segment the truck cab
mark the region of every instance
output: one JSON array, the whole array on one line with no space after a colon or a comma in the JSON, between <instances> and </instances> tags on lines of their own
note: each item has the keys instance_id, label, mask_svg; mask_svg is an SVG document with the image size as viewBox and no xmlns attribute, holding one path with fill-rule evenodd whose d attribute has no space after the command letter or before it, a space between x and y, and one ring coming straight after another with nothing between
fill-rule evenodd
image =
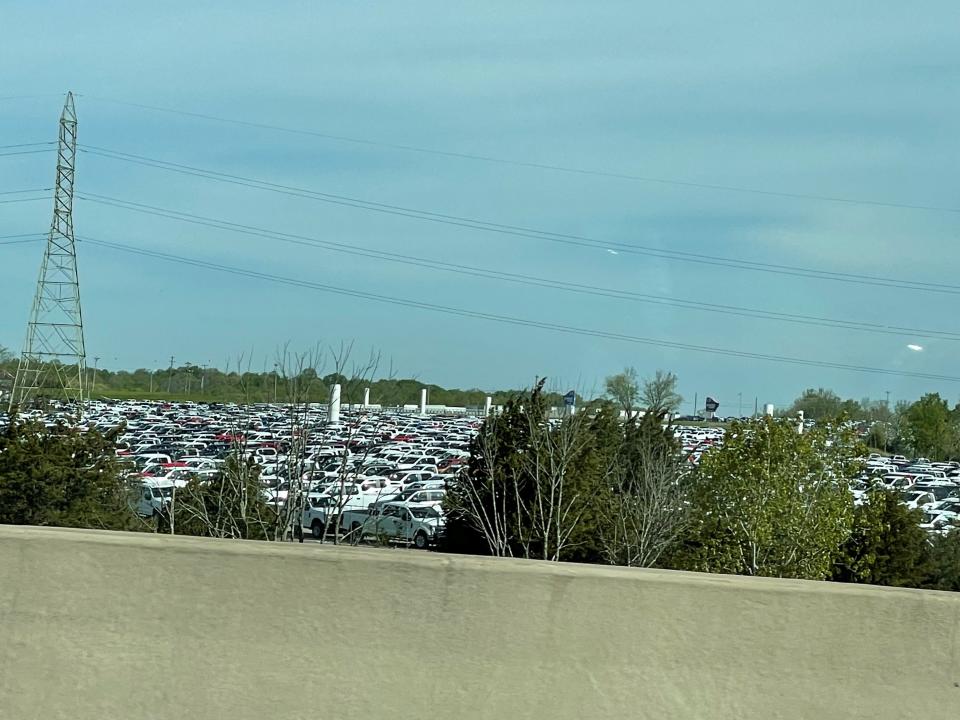
<instances>
[{"instance_id":1,"label":"truck cab","mask_svg":"<svg viewBox=\"0 0 960 720\"><path fill-rule=\"evenodd\" d=\"M172 500L175 484L172 480L157 478L144 478L141 482L136 496L134 506L137 514L143 517L153 517L163 512Z\"/></svg>"}]
</instances>

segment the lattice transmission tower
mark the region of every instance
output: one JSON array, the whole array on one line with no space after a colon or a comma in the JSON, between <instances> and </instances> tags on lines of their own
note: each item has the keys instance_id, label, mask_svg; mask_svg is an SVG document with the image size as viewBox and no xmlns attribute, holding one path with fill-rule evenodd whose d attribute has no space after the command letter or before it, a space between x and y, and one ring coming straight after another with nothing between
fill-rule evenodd
<instances>
[{"instance_id":1,"label":"lattice transmission tower","mask_svg":"<svg viewBox=\"0 0 960 720\"><path fill-rule=\"evenodd\" d=\"M68 92L59 123L59 137L53 217L41 266L23 348L9 404L24 406L40 394L64 398L83 406L86 376L86 360L72 213L76 154L77 120L72 93Z\"/></svg>"}]
</instances>

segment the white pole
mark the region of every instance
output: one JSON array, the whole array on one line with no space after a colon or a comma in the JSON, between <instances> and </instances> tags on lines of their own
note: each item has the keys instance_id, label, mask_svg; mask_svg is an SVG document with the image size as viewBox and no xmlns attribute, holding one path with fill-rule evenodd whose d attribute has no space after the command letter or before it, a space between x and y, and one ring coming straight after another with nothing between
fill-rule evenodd
<instances>
[{"instance_id":1,"label":"white pole","mask_svg":"<svg viewBox=\"0 0 960 720\"><path fill-rule=\"evenodd\" d=\"M364 393L363 406L368 407L370 403L370 388L365 388Z\"/></svg>"},{"instance_id":2,"label":"white pole","mask_svg":"<svg viewBox=\"0 0 960 720\"><path fill-rule=\"evenodd\" d=\"M427 393L427 389L423 388L421 391L420 412L421 415L426 415Z\"/></svg>"},{"instance_id":3,"label":"white pole","mask_svg":"<svg viewBox=\"0 0 960 720\"><path fill-rule=\"evenodd\" d=\"M487 417L491 414L492 401L492 396L487 396L485 400L483 416Z\"/></svg>"},{"instance_id":4,"label":"white pole","mask_svg":"<svg viewBox=\"0 0 960 720\"><path fill-rule=\"evenodd\" d=\"M340 419L341 399L341 388L340 384L335 384L333 388L329 408L328 418L330 423L339 423Z\"/></svg>"}]
</instances>

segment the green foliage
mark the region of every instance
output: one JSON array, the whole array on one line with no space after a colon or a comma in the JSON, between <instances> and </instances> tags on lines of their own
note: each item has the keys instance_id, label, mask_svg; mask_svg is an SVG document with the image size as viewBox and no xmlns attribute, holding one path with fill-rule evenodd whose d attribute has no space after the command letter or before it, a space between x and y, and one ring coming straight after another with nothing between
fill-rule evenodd
<instances>
[{"instance_id":1,"label":"green foliage","mask_svg":"<svg viewBox=\"0 0 960 720\"><path fill-rule=\"evenodd\" d=\"M531 393L509 399L501 413L486 420L473 442L466 476L447 493L447 541L449 550L560 560L650 566L673 539L685 511L677 490L681 467L672 431L662 427L663 416L651 413L622 425L619 410L612 402L598 403L559 422L546 422L546 408L540 394L542 384Z\"/></svg>"},{"instance_id":2,"label":"green foliage","mask_svg":"<svg viewBox=\"0 0 960 720\"><path fill-rule=\"evenodd\" d=\"M118 371L88 368L88 380L91 386L96 376L94 398L159 400L232 403L261 403L288 400L288 388L292 380L297 380L307 394L299 400L324 403L328 401L332 385L338 380L342 386L342 401L349 404L362 402L364 388L371 388L371 402L386 407L419 404L421 389L427 388L429 404L477 408L483 407L486 396L491 396L495 405L503 404L517 392L512 390L448 389L413 378L401 379L390 378L367 381L363 378L350 378L332 373L320 378L312 367L304 369L293 378L268 372L239 372L185 365L173 369ZM16 373L16 359L11 356L7 361L0 358L0 378L6 373L11 376ZM561 393L545 393L543 397L547 406L558 407L564 405Z\"/></svg>"},{"instance_id":3,"label":"green foliage","mask_svg":"<svg viewBox=\"0 0 960 720\"><path fill-rule=\"evenodd\" d=\"M663 416L648 413L638 420L631 417L608 443L615 449L608 474L609 481L598 495L600 510L595 532L599 537L603 559L611 564L644 567L653 566L674 543L688 520L686 497L688 490L684 463L679 446L670 427L662 424Z\"/></svg>"},{"instance_id":4,"label":"green foliage","mask_svg":"<svg viewBox=\"0 0 960 720\"><path fill-rule=\"evenodd\" d=\"M930 549L927 534L919 525L923 514L918 510L910 510L901 501L899 493L878 488L867 493L863 504L855 509L852 533L842 547L833 572L833 580L899 587L920 587L931 572L930 561Z\"/></svg>"},{"instance_id":5,"label":"green foliage","mask_svg":"<svg viewBox=\"0 0 960 720\"><path fill-rule=\"evenodd\" d=\"M120 476L113 444L114 433L104 435L96 431L81 432L61 424L50 427L36 421L23 421L15 416L9 425L0 432L0 523L131 530L141 527L131 507L131 490Z\"/></svg>"},{"instance_id":6,"label":"green foliage","mask_svg":"<svg viewBox=\"0 0 960 720\"><path fill-rule=\"evenodd\" d=\"M793 416L802 411L806 419L823 420L832 420L844 415L851 417L860 417L862 408L855 400L843 400L833 391L821 388L817 389L809 388L798 398L794 402L787 412L788 415Z\"/></svg>"},{"instance_id":7,"label":"green foliage","mask_svg":"<svg viewBox=\"0 0 960 720\"><path fill-rule=\"evenodd\" d=\"M447 549L458 552L469 552L560 560L594 561L599 558L597 525L604 479L620 434L619 411L609 403L599 405L592 413L582 411L557 422L549 422L542 381L530 393L518 394L507 401L500 413L486 419L472 445L466 476L447 492Z\"/></svg>"},{"instance_id":8,"label":"green foliage","mask_svg":"<svg viewBox=\"0 0 960 720\"><path fill-rule=\"evenodd\" d=\"M956 457L958 452L958 431L955 413L951 413L946 401L941 398L938 393L925 394L921 399L910 405L903 416L905 442L919 455L938 461Z\"/></svg>"},{"instance_id":9,"label":"green foliage","mask_svg":"<svg viewBox=\"0 0 960 720\"><path fill-rule=\"evenodd\" d=\"M605 381L605 391L607 396L623 410L629 413L635 409L640 395L640 386L637 371L632 367L627 367L623 372L615 375L608 376Z\"/></svg>"},{"instance_id":10,"label":"green foliage","mask_svg":"<svg viewBox=\"0 0 960 720\"><path fill-rule=\"evenodd\" d=\"M858 475L861 449L850 431L826 424L799 435L792 424L764 417L758 421L732 424L723 447L705 453L691 482L691 525L672 561L681 568L699 571L812 579L823 579L830 575L837 550L850 534L853 511L847 480Z\"/></svg>"},{"instance_id":11,"label":"green foliage","mask_svg":"<svg viewBox=\"0 0 960 720\"><path fill-rule=\"evenodd\" d=\"M922 587L929 589L960 592L960 529L955 529L945 536L936 536L932 542L930 552L929 575Z\"/></svg>"}]
</instances>

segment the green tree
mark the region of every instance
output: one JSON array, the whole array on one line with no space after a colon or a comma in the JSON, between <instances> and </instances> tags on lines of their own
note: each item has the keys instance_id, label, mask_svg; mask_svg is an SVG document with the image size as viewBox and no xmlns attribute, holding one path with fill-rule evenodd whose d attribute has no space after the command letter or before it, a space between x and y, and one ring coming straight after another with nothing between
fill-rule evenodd
<instances>
[{"instance_id":1,"label":"green tree","mask_svg":"<svg viewBox=\"0 0 960 720\"><path fill-rule=\"evenodd\" d=\"M919 400L910 405L904 414L903 421L906 440L916 454L935 460L946 460L957 455L958 436L956 420L947 403L937 392L925 395Z\"/></svg>"},{"instance_id":2,"label":"green tree","mask_svg":"<svg viewBox=\"0 0 960 720\"><path fill-rule=\"evenodd\" d=\"M799 435L792 423L765 418L751 422L734 422L729 429L724 446L705 453L691 481L691 526L672 560L675 566L698 571L812 579L824 579L830 575L836 553L851 531L853 509L847 481L859 474L861 448L851 431L826 423Z\"/></svg>"},{"instance_id":3,"label":"green tree","mask_svg":"<svg viewBox=\"0 0 960 720\"><path fill-rule=\"evenodd\" d=\"M605 381L605 389L607 396L629 415L635 410L640 396L640 385L636 369L632 367L626 367L623 372L615 375L608 376Z\"/></svg>"},{"instance_id":4,"label":"green tree","mask_svg":"<svg viewBox=\"0 0 960 720\"><path fill-rule=\"evenodd\" d=\"M688 518L685 462L671 428L663 425L663 415L647 413L639 419L630 418L622 429L618 427L611 445L615 452L606 454L611 465L605 475L608 481L598 495L599 517L595 532L599 538L602 558L610 564L640 567L649 567L657 563L666 550L672 546L685 527Z\"/></svg>"},{"instance_id":5,"label":"green tree","mask_svg":"<svg viewBox=\"0 0 960 720\"><path fill-rule=\"evenodd\" d=\"M858 419L862 414L861 404L851 400L842 400L837 394L830 390L822 388L817 389L807 388L800 397L796 399L786 413L792 417L802 411L806 419L823 420L832 420L844 414Z\"/></svg>"},{"instance_id":6,"label":"green tree","mask_svg":"<svg viewBox=\"0 0 960 720\"><path fill-rule=\"evenodd\" d=\"M120 476L113 442L116 432L102 434L96 430L82 431L64 424L57 424L51 427L36 421L22 419L14 415L9 424L0 431L0 523L129 530L141 527L131 505L131 490Z\"/></svg>"},{"instance_id":7,"label":"green tree","mask_svg":"<svg viewBox=\"0 0 960 720\"><path fill-rule=\"evenodd\" d=\"M550 421L540 382L532 392L517 395L507 401L501 412L486 419L472 443L467 472L449 490L444 504L448 512L446 547L452 551L555 560L588 560L596 558L596 533L591 529L596 517L596 503L610 437L615 437L619 425L615 413L609 406L594 415L583 412L569 415L560 421Z\"/></svg>"},{"instance_id":8,"label":"green tree","mask_svg":"<svg viewBox=\"0 0 960 720\"><path fill-rule=\"evenodd\" d=\"M899 587L921 587L930 572L930 550L927 534L919 525L922 521L922 513L918 510L910 510L902 502L898 493L878 488L868 493L863 504L855 508L852 533L844 544L833 571L833 580Z\"/></svg>"},{"instance_id":9,"label":"green tree","mask_svg":"<svg viewBox=\"0 0 960 720\"><path fill-rule=\"evenodd\" d=\"M677 413L684 398L676 390L678 379L674 373L657 370L653 378L649 378L644 381L640 398L642 406L648 411L656 415Z\"/></svg>"},{"instance_id":10,"label":"green tree","mask_svg":"<svg viewBox=\"0 0 960 720\"><path fill-rule=\"evenodd\" d=\"M931 545L930 554L929 575L923 587L929 589L960 592L960 529L956 529L943 536L935 536Z\"/></svg>"}]
</instances>

